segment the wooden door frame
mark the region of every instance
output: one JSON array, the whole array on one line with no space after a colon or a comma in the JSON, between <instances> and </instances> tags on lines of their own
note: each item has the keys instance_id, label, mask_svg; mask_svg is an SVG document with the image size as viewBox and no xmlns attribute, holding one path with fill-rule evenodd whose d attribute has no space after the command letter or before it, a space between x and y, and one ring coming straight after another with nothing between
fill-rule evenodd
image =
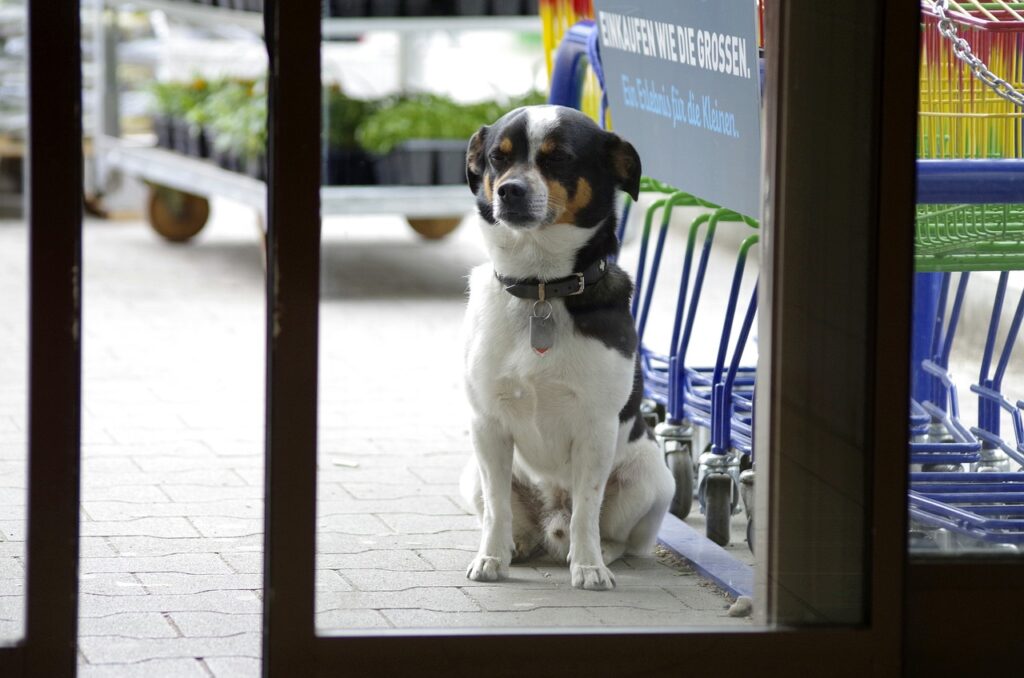
<instances>
[{"instance_id":1,"label":"wooden door frame","mask_svg":"<svg viewBox=\"0 0 1024 678\"><path fill-rule=\"evenodd\" d=\"M28 508L25 635L13 645L0 647L0 676L74 677L77 659L81 373L81 263L83 155L82 150L80 25L78 0L54 3L32 0L27 3L29 100L28 104L27 215L29 230L29 315Z\"/></svg>"},{"instance_id":2,"label":"wooden door frame","mask_svg":"<svg viewBox=\"0 0 1024 678\"><path fill-rule=\"evenodd\" d=\"M759 434L772 448L758 472L763 507L774 509L759 530L767 565L758 587L766 628L739 633L710 630L588 630L584 632L405 632L393 635L316 636L313 622L316 491L316 405L319 251L319 11L304 4L268 1L266 33L271 56L268 311L268 345L264 675L276 678L298 675L478 675L563 675L569 670L591 675L669 674L684 667L691 675L738 675L830 666L838 676L900 673L905 551L907 352L909 333L917 56L917 8L911 3L770 3L768 17L768 170L767 231L762 316L773 320L760 345L773 358L762 388ZM845 494L855 519L834 530L819 516L796 515L793 497ZM828 272L828 298L810 293L816 240L826 246L852 246ZM833 445L855 455L852 476L821 478L808 470ZM817 111L830 116L830 135L817 139L800 130ZM831 397L830 410L807 398L791 399L812 379ZM837 610L829 607L850 581L859 581L858 597ZM825 304L845 314L840 341ZM838 557L806 547L831 538ZM835 358L854 362L845 369L828 370ZM815 350L818 363L807 365L807 350Z\"/></svg>"}]
</instances>

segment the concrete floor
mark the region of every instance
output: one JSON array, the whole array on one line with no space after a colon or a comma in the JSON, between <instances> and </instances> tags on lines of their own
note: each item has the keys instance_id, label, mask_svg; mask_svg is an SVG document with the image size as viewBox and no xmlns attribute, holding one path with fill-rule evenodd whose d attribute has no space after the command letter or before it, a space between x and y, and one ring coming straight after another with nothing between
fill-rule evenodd
<instances>
[{"instance_id":1,"label":"concrete floor","mask_svg":"<svg viewBox=\"0 0 1024 678\"><path fill-rule=\"evenodd\" d=\"M180 247L160 241L143 223L90 221L85 234L83 469L80 656L82 676L257 676L260 649L263 405L263 273L254 224L246 211L217 203L212 223L193 243ZM317 625L323 633L363 628L662 626L749 625L725 614L730 600L672 557L630 558L614 566L619 586L613 593L574 591L564 565L541 561L514 567L512 582L479 585L463 577L478 537L477 526L457 498L457 474L470 450L456 338L464 304L465 271L483 258L471 223L443 242L423 242L396 219L329 220L324 227L321 346ZM0 233L0 638L17 637L21 627L24 521L25 232L17 223L1 223Z\"/></svg>"}]
</instances>

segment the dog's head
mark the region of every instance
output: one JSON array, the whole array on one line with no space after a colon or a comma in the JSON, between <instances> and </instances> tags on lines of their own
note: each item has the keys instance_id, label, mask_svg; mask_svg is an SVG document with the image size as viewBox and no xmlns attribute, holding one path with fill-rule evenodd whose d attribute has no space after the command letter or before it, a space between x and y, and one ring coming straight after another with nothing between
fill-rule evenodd
<instances>
[{"instance_id":1,"label":"dog's head","mask_svg":"<svg viewBox=\"0 0 1024 678\"><path fill-rule=\"evenodd\" d=\"M614 134L603 130L582 112L560 106L530 106L511 111L492 125L480 128L470 140L467 152L467 178L470 188L475 195L481 216L491 224L500 224L513 229L531 229L557 223L570 223L587 229L600 224L613 212L615 188L620 188L636 199L641 175L640 159L632 146Z\"/></svg>"}]
</instances>

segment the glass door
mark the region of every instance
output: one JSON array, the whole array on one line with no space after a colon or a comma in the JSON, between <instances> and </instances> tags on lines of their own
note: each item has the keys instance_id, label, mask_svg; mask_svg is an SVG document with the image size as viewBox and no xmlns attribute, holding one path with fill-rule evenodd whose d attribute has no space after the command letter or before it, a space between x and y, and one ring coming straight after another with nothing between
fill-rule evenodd
<instances>
[{"instance_id":1,"label":"glass door","mask_svg":"<svg viewBox=\"0 0 1024 678\"><path fill-rule=\"evenodd\" d=\"M755 550L759 555L755 583L755 626L740 634L667 625L656 629L535 628L459 629L411 624L393 631L367 628L352 616L348 627L325 636L316 630L317 548L318 395L321 281L320 142L322 92L319 72L321 19L318 8L271 2L266 15L270 59L267 488L264 647L264 675L395 675L412 670L459 676L488 667L512 667L524 673L562 667L610 673L686 665L698 672L742 672L743 658L774 670L836 661L870 670L900 666L902 578L890 574L903 563L905 458L898 442L906 393L906 356L886 348L908 342L910 238L889 238L889 214L911 214L911 159L893 153L888 136L913 137L913 91L899 87L916 65L911 41L897 37L916 34L917 8L890 3L799 7L783 4L769 7L766 17L766 145L759 339L758 456ZM394 355L376 355L371 347L347 359L379 364L382 380ZM362 282L395 274L383 267L369 268ZM364 469L341 462L330 473L355 475ZM417 567L392 577L415 587ZM369 388L375 383L368 378L350 387L350 398ZM347 332L357 334L364 319L354 314ZM580 596L616 596L617 592L569 591ZM418 398L426 412L434 405L428 392ZM798 84L815 82L813 100ZM729 660L707 648L729 648ZM415 345L416 327L408 327L410 345Z\"/></svg>"}]
</instances>

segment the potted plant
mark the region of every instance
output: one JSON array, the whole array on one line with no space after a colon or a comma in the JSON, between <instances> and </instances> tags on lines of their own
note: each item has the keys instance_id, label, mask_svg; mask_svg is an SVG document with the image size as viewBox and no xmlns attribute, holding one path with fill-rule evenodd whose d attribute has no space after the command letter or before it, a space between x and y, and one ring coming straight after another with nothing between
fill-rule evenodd
<instances>
[{"instance_id":1,"label":"potted plant","mask_svg":"<svg viewBox=\"0 0 1024 678\"><path fill-rule=\"evenodd\" d=\"M330 16L339 17L359 17L367 15L368 7L370 0L330 0L328 7Z\"/></svg>"},{"instance_id":2,"label":"potted plant","mask_svg":"<svg viewBox=\"0 0 1024 678\"><path fill-rule=\"evenodd\" d=\"M153 129L157 139L157 146L170 149L174 148L174 127L173 118L180 109L178 102L180 95L180 86L176 83L155 82L148 88L152 101L151 105L152 111L151 117Z\"/></svg>"},{"instance_id":3,"label":"potted plant","mask_svg":"<svg viewBox=\"0 0 1024 678\"><path fill-rule=\"evenodd\" d=\"M378 106L377 102L355 99L344 94L338 86L332 86L325 91L327 103L327 150L325 160L324 183L330 185L364 185L376 183L373 160L366 151L360 147L355 134L356 130L362 123Z\"/></svg>"},{"instance_id":4,"label":"potted plant","mask_svg":"<svg viewBox=\"0 0 1024 678\"><path fill-rule=\"evenodd\" d=\"M497 15L516 15L521 13L522 9L522 0L491 0L492 4L492 14Z\"/></svg>"},{"instance_id":5,"label":"potted plant","mask_svg":"<svg viewBox=\"0 0 1024 678\"><path fill-rule=\"evenodd\" d=\"M453 105L446 99L433 95L422 95L398 100L367 118L357 131L357 139L366 150L376 155L377 174L381 183L393 184L428 185L434 183L434 141L444 127L445 113L450 113Z\"/></svg>"},{"instance_id":6,"label":"potted plant","mask_svg":"<svg viewBox=\"0 0 1024 678\"><path fill-rule=\"evenodd\" d=\"M453 13L457 15L470 16L479 16L487 14L488 0L453 0Z\"/></svg>"}]
</instances>

